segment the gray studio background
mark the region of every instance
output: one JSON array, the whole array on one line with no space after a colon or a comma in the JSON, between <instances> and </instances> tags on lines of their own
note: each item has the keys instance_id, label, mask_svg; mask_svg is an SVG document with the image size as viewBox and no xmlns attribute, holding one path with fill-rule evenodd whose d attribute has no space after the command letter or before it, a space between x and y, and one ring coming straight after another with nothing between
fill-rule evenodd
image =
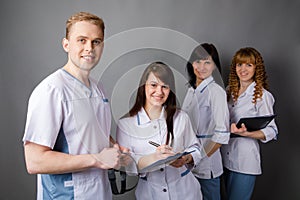
<instances>
[{"instance_id":1,"label":"gray studio background","mask_svg":"<svg viewBox=\"0 0 300 200\"><path fill-rule=\"evenodd\" d=\"M269 199L300 199L299 173L300 163L300 152L298 123L299 119L300 78L300 23L299 16L300 1L296 0L285 1L257 0L253 1L239 0L200 0L196 1L162 0L145 1L139 0L114 0L110 1L98 0L55 0L51 1L29 0L25 1L5 0L1 2L0 15L1 28L0 73L0 113L1 117L0 124L0 170L1 175L0 190L0 200L35 199L36 187L36 176L27 174L24 161L22 139L26 116L28 98L36 85L49 74L64 65L67 59L66 55L61 46L61 42L65 32L65 22L70 15L78 11L89 11L102 17L106 24L105 38L110 38L125 31L145 27L158 27L179 32L178 35L191 38L199 43L206 42L214 43L218 49L224 73L223 77L226 83L231 58L240 47L251 46L257 48L263 55L269 77L270 89L276 100L275 111L278 115L276 119L280 134L278 140L261 146L262 153L263 175L258 177L253 197L254 200ZM157 60L165 61L173 67L179 75L179 79L184 83L185 71L185 58L169 50L146 47L139 49L132 49L115 58L106 66L96 66L101 71L101 76L96 77L104 83L110 97L114 96L114 91L118 91L115 84L132 68ZM169 41L163 44L164 47L172 46L172 50L188 48L181 39L170 42L167 34L151 35L151 31L142 37L148 37L149 41L154 40ZM121 45L129 46L134 43L134 39L124 38L119 44L106 45L104 51L110 52L117 51ZM116 197L114 199L134 199L134 195L130 193L124 196ZM179 95L179 102L185 91L184 86L180 84ZM133 91L127 92L120 90L119 94L130 96ZM186 52L187 56L193 49L189 49ZM129 106L128 102L123 102L125 107Z\"/></svg>"}]
</instances>

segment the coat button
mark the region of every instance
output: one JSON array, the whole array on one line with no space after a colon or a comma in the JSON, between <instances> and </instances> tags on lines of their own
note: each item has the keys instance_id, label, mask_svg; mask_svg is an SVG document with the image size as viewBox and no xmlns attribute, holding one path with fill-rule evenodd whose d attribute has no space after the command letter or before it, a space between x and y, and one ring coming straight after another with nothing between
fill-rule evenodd
<instances>
[{"instance_id":1,"label":"coat button","mask_svg":"<svg viewBox=\"0 0 300 200\"><path fill-rule=\"evenodd\" d=\"M160 168L160 171L163 172L164 170L164 168Z\"/></svg>"},{"instance_id":2,"label":"coat button","mask_svg":"<svg viewBox=\"0 0 300 200\"><path fill-rule=\"evenodd\" d=\"M163 192L167 192L167 189L163 189Z\"/></svg>"}]
</instances>

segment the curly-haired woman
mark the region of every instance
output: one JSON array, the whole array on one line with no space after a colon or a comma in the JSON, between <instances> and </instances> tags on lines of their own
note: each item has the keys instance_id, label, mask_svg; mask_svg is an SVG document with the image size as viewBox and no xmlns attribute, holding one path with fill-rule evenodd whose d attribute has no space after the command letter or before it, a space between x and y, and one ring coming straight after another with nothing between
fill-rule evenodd
<instances>
[{"instance_id":1,"label":"curly-haired woman","mask_svg":"<svg viewBox=\"0 0 300 200\"><path fill-rule=\"evenodd\" d=\"M242 48L236 52L232 60L229 77L229 84L227 89L228 105L230 114L231 132L234 137L231 138L228 144L221 147L222 151L223 162L225 169L224 173L227 196L230 200L250 199L254 188L256 176L262 174L260 157L259 142L266 143L276 138L278 131L274 120L269 123L267 127L260 130L249 132L244 124L241 128L236 128L236 124L241 117L252 117L269 115L273 114L274 99L272 95L268 90L267 77L263 59L260 53L255 49L251 47L245 47L247 48Z\"/></svg>"}]
</instances>

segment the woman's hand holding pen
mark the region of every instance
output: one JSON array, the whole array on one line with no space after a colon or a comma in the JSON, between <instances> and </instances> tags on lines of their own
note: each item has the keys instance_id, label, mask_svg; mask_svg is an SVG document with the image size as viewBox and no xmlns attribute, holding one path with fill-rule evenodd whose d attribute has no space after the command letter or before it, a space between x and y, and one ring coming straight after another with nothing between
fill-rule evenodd
<instances>
[{"instance_id":1,"label":"woman's hand holding pen","mask_svg":"<svg viewBox=\"0 0 300 200\"><path fill-rule=\"evenodd\" d=\"M174 155L175 153L173 152L171 147L167 145L160 145L152 141L149 141L149 145L150 144L157 147L156 152L157 152L164 155L164 158ZM193 158L190 154L181 157L172 162L170 165L177 168L181 167L186 164L192 163L193 162Z\"/></svg>"},{"instance_id":2,"label":"woman's hand holding pen","mask_svg":"<svg viewBox=\"0 0 300 200\"><path fill-rule=\"evenodd\" d=\"M152 141L149 141L149 145L150 144L156 147L157 147L156 150L156 155L161 159L162 159L166 158L175 154L172 150L172 147L169 146L164 144L162 145L159 144Z\"/></svg>"},{"instance_id":3,"label":"woman's hand holding pen","mask_svg":"<svg viewBox=\"0 0 300 200\"><path fill-rule=\"evenodd\" d=\"M172 150L172 147L171 147L167 145L164 144L159 146L156 148L156 153L162 158L166 158L175 154Z\"/></svg>"}]
</instances>

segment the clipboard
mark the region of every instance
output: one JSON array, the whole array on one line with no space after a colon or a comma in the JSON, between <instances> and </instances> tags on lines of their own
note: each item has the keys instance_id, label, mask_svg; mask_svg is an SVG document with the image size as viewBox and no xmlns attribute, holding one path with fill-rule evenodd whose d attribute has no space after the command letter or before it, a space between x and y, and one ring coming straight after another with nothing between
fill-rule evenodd
<instances>
[{"instance_id":1,"label":"clipboard","mask_svg":"<svg viewBox=\"0 0 300 200\"><path fill-rule=\"evenodd\" d=\"M196 150L191 150L193 151L184 152L175 154L175 155L167 157L167 158L160 160L157 161L139 170L139 173L143 173L148 172L161 167L163 165L168 164L185 155L187 155L195 151Z\"/></svg>"},{"instance_id":2,"label":"clipboard","mask_svg":"<svg viewBox=\"0 0 300 200\"><path fill-rule=\"evenodd\" d=\"M273 115L270 115L254 117L241 118L236 125L238 127L236 128L241 128L241 124L244 123L246 127L248 132L259 130L264 128L275 118L276 114L271 114Z\"/></svg>"}]
</instances>

